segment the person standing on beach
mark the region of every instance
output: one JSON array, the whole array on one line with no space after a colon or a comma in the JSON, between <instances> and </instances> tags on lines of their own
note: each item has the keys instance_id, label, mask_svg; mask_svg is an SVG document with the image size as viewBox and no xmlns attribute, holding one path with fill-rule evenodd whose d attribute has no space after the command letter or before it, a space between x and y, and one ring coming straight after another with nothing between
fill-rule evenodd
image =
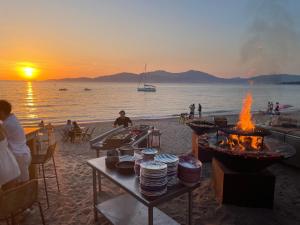
<instances>
[{"instance_id":1,"label":"person standing on beach","mask_svg":"<svg viewBox=\"0 0 300 225\"><path fill-rule=\"evenodd\" d=\"M115 121L113 126L115 127L120 126L128 127L130 123L131 127L132 126L132 122L130 118L125 116L126 114L124 110L121 110L119 113L120 117L118 117Z\"/></svg>"},{"instance_id":2,"label":"person standing on beach","mask_svg":"<svg viewBox=\"0 0 300 225\"><path fill-rule=\"evenodd\" d=\"M12 112L12 106L8 101L4 100L0 100L0 120L3 121L3 126L5 130L9 149L15 157L20 169L21 174L15 181L20 183L25 182L29 180L29 171L28 169L30 165L31 161L31 153L29 148L26 144L26 139L24 131L17 118Z\"/></svg>"},{"instance_id":3,"label":"person standing on beach","mask_svg":"<svg viewBox=\"0 0 300 225\"><path fill-rule=\"evenodd\" d=\"M198 110L199 116L200 118L202 114L202 106L199 102L198 106Z\"/></svg>"},{"instance_id":4,"label":"person standing on beach","mask_svg":"<svg viewBox=\"0 0 300 225\"><path fill-rule=\"evenodd\" d=\"M280 115L280 109L279 102L276 102L275 110L273 111L275 111L275 115Z\"/></svg>"},{"instance_id":5,"label":"person standing on beach","mask_svg":"<svg viewBox=\"0 0 300 225\"><path fill-rule=\"evenodd\" d=\"M270 102L270 114L273 114L273 109L274 107L273 102Z\"/></svg>"},{"instance_id":6,"label":"person standing on beach","mask_svg":"<svg viewBox=\"0 0 300 225\"><path fill-rule=\"evenodd\" d=\"M191 104L189 108L190 108L189 120L190 119L194 119L195 111L195 104Z\"/></svg>"}]
</instances>

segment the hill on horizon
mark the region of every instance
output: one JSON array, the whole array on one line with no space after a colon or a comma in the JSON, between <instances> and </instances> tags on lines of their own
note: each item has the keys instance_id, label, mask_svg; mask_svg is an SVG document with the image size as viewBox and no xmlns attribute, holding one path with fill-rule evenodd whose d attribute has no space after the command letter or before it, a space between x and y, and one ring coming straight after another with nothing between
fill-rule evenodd
<instances>
[{"instance_id":1,"label":"hill on horizon","mask_svg":"<svg viewBox=\"0 0 300 225\"><path fill-rule=\"evenodd\" d=\"M300 75L284 74L259 75L248 78L234 77L236 78L223 78L200 71L192 70L176 73L169 72L161 70L138 74L125 72L116 74L110 75L99 76L94 78L85 77L75 78L53 79L47 81L75 81L84 82L88 81L107 82L134 82L163 83L246 83L252 81L257 84L282 84L286 82L300 82Z\"/></svg>"}]
</instances>

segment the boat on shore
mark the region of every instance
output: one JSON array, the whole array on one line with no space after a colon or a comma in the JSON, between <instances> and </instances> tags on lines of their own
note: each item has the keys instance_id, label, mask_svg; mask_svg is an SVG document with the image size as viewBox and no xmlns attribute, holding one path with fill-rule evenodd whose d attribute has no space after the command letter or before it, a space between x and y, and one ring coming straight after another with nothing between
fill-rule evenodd
<instances>
[{"instance_id":1,"label":"boat on shore","mask_svg":"<svg viewBox=\"0 0 300 225\"><path fill-rule=\"evenodd\" d=\"M60 88L59 91L67 91L69 89L65 88Z\"/></svg>"},{"instance_id":2,"label":"boat on shore","mask_svg":"<svg viewBox=\"0 0 300 225\"><path fill-rule=\"evenodd\" d=\"M90 91L92 90L88 88L84 88L84 91Z\"/></svg>"}]
</instances>

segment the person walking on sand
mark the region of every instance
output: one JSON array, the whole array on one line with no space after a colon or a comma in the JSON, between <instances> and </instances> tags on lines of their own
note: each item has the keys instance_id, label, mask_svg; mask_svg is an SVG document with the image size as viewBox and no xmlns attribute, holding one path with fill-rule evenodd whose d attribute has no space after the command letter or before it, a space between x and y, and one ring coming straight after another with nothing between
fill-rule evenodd
<instances>
[{"instance_id":1,"label":"person walking on sand","mask_svg":"<svg viewBox=\"0 0 300 225\"><path fill-rule=\"evenodd\" d=\"M126 114L124 110L121 110L119 113L120 116L115 120L113 125L114 127L121 126L128 127L130 123L131 127L132 126L132 122L130 118L125 116Z\"/></svg>"},{"instance_id":2,"label":"person walking on sand","mask_svg":"<svg viewBox=\"0 0 300 225\"><path fill-rule=\"evenodd\" d=\"M202 114L202 106L199 102L198 107L198 108L199 118L200 118Z\"/></svg>"},{"instance_id":3,"label":"person walking on sand","mask_svg":"<svg viewBox=\"0 0 300 225\"><path fill-rule=\"evenodd\" d=\"M13 153L19 166L21 174L16 180L16 182L22 183L29 180L29 171L28 169L30 165L31 161L31 153L29 148L26 144L26 139L24 131L17 118L12 112L12 106L8 101L4 100L0 100L0 120L3 121L3 126L5 130L9 150Z\"/></svg>"}]
</instances>

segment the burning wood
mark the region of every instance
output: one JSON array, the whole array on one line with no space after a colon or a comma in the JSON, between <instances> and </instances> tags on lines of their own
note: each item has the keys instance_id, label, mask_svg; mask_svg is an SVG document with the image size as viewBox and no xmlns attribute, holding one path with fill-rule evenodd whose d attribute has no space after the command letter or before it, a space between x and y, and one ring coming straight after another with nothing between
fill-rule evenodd
<instances>
[{"instance_id":1,"label":"burning wood","mask_svg":"<svg viewBox=\"0 0 300 225\"><path fill-rule=\"evenodd\" d=\"M243 105L239 116L239 120L234 129L241 134L230 134L226 140L222 141L219 145L222 146L226 146L233 150L245 151L246 150L257 150L255 151L262 149L263 142L263 138L260 136L247 135L247 134L254 133L256 128L254 123L252 119L251 110L252 103L253 101L251 93L248 93L243 101Z\"/></svg>"}]
</instances>

